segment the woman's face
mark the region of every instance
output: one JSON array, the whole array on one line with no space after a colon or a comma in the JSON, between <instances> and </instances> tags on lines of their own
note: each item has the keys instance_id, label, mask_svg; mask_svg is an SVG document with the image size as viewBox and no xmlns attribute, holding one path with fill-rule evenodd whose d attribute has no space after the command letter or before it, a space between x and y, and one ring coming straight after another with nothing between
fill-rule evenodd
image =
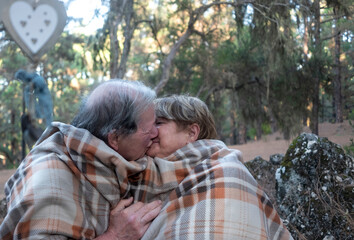
<instances>
[{"instance_id":1,"label":"woman's face","mask_svg":"<svg viewBox=\"0 0 354 240\"><path fill-rule=\"evenodd\" d=\"M162 158L170 155L180 148L181 148L191 142L190 133L189 129L182 130L178 129L177 124L173 120L169 120L162 118L157 118L156 123L158 130L158 136L154 139L152 144L146 154L152 157L158 157Z\"/></svg>"}]
</instances>

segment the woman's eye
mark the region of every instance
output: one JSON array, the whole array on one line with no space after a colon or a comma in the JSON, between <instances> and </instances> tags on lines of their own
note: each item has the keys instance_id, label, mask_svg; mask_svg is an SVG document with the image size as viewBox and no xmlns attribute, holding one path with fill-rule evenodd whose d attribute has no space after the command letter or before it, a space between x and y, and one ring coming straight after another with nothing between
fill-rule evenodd
<instances>
[{"instance_id":1,"label":"woman's eye","mask_svg":"<svg viewBox=\"0 0 354 240\"><path fill-rule=\"evenodd\" d=\"M166 123L166 119L161 118L157 118L155 122L156 126L162 125L162 124Z\"/></svg>"}]
</instances>

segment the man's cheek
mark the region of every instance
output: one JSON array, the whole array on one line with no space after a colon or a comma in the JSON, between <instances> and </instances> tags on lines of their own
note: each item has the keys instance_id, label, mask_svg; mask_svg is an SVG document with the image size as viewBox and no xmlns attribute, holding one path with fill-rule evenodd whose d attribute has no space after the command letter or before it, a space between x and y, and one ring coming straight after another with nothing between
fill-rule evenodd
<instances>
[{"instance_id":1,"label":"man's cheek","mask_svg":"<svg viewBox=\"0 0 354 240\"><path fill-rule=\"evenodd\" d=\"M145 141L145 146L148 146L151 142L152 140L150 138L146 138Z\"/></svg>"}]
</instances>

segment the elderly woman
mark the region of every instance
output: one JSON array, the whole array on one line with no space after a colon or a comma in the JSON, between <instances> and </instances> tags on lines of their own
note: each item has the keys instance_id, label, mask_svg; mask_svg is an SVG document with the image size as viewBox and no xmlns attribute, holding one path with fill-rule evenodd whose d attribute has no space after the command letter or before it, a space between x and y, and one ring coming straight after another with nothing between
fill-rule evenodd
<instances>
[{"instance_id":1,"label":"elderly woman","mask_svg":"<svg viewBox=\"0 0 354 240\"><path fill-rule=\"evenodd\" d=\"M146 154L152 157L158 157L163 158L168 156L189 143L191 143L201 139L216 139L217 135L214 122L213 117L205 103L198 98L181 95L174 95L174 96L157 99L155 103L156 121L156 125L159 131L159 136L155 139Z\"/></svg>"},{"instance_id":2,"label":"elderly woman","mask_svg":"<svg viewBox=\"0 0 354 240\"><path fill-rule=\"evenodd\" d=\"M130 176L131 192L134 197L135 201L149 202L156 199L164 201L163 208L157 218L152 223L142 239L292 239L267 196L240 160L241 153L237 150L227 148L223 142L215 140L216 132L213 118L204 102L195 97L183 96L172 96L156 100L156 122L159 133L147 153L150 156L137 161L141 164L146 164L146 170L138 175Z\"/></svg>"}]
</instances>

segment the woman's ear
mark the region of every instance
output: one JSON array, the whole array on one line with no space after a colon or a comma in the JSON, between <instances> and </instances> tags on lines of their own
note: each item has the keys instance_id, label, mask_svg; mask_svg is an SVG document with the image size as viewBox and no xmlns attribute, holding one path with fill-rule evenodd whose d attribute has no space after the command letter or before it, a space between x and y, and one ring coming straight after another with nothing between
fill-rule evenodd
<instances>
[{"instance_id":1,"label":"woman's ear","mask_svg":"<svg viewBox=\"0 0 354 240\"><path fill-rule=\"evenodd\" d=\"M116 151L118 151L118 138L117 134L113 132L114 133L109 133L108 136L108 145L113 149Z\"/></svg>"},{"instance_id":2,"label":"woman's ear","mask_svg":"<svg viewBox=\"0 0 354 240\"><path fill-rule=\"evenodd\" d=\"M193 142L197 140L198 140L199 135L200 131L200 128L198 124L196 123L194 123L190 125L189 128L189 135L191 142Z\"/></svg>"}]
</instances>

